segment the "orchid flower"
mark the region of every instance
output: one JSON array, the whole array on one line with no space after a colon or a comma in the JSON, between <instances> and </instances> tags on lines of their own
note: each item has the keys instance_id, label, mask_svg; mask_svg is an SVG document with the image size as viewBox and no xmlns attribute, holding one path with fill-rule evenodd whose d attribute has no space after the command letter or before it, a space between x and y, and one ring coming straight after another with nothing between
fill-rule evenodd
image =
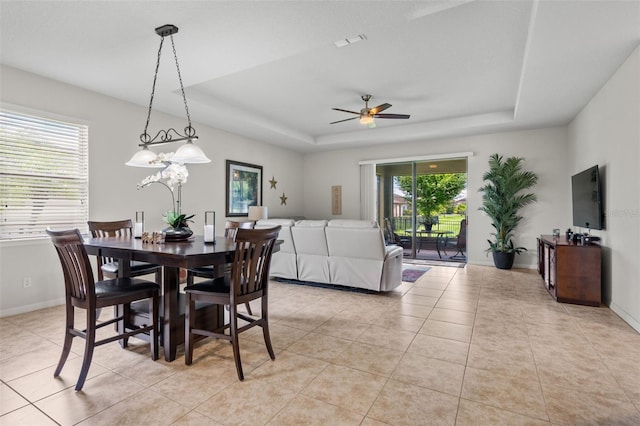
<instances>
[{"instance_id":1,"label":"orchid flower","mask_svg":"<svg viewBox=\"0 0 640 426\"><path fill-rule=\"evenodd\" d=\"M184 164L171 162L174 153L160 153L152 163L161 163L167 166L157 173L146 177L141 182L136 185L139 190L153 183L159 183L168 188L172 196L172 213L180 215L181 199L181 185L187 182L188 174L187 168ZM177 204L174 194L176 186L178 195L177 200ZM168 223L172 224L173 220L165 219ZM169 218L173 217L167 213L165 217Z\"/></svg>"},{"instance_id":2,"label":"orchid flower","mask_svg":"<svg viewBox=\"0 0 640 426\"><path fill-rule=\"evenodd\" d=\"M176 184L181 185L187 182L188 172L187 168L184 164L174 163L170 163L167 167L160 172L162 178L166 179L169 186L173 188Z\"/></svg>"}]
</instances>

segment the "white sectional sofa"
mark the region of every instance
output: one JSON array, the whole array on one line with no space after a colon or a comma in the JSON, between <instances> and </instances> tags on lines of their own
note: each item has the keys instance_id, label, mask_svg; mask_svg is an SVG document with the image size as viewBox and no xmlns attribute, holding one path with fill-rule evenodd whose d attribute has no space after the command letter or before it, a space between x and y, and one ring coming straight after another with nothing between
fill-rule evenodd
<instances>
[{"instance_id":1,"label":"white sectional sofa","mask_svg":"<svg viewBox=\"0 0 640 426\"><path fill-rule=\"evenodd\" d=\"M349 220L303 220L296 222L289 219L269 219L257 221L256 228L265 228L280 225L282 229L278 237L283 241L280 250L272 255L271 276L276 277L311 282L326 283L378 291L390 291L402 283L402 268L403 248L394 245L386 246L382 231L375 221Z\"/></svg>"}]
</instances>

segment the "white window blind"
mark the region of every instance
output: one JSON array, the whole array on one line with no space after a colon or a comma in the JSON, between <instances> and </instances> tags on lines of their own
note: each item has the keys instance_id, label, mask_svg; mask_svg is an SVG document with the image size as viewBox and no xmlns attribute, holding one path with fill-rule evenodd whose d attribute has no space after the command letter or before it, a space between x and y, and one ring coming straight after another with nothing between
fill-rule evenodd
<instances>
[{"instance_id":1,"label":"white window blind","mask_svg":"<svg viewBox=\"0 0 640 426\"><path fill-rule=\"evenodd\" d=\"M88 208L88 127L84 125L48 119L2 109L0 113L0 240L31 238L46 236L45 229L49 227L56 229L78 228L83 233L87 232Z\"/></svg>"}]
</instances>

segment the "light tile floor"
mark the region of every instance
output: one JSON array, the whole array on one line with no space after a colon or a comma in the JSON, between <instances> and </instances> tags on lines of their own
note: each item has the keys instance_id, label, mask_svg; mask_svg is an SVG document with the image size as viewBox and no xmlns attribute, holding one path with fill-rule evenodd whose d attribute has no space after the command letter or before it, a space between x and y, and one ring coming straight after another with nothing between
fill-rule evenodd
<instances>
[{"instance_id":1,"label":"light tile floor","mask_svg":"<svg viewBox=\"0 0 640 426\"><path fill-rule=\"evenodd\" d=\"M259 329L241 334L241 351L246 380L238 382L229 343L207 339L196 346L193 366L185 366L182 352L174 363L150 360L148 345L136 339L126 351L114 343L97 348L88 379L82 392L73 391L81 361L83 341L74 342L73 353L58 380L52 377L62 344L63 308L57 307L0 319L0 425L90 424L261 425L419 425L442 424L473 425L527 425L640 424L640 335L608 309L555 303L545 291L540 277L531 270L503 271L488 267L468 266L463 269L435 266L415 283L406 283L389 294L367 294L273 282L271 286L271 328L277 359L270 361Z\"/></svg>"}]
</instances>

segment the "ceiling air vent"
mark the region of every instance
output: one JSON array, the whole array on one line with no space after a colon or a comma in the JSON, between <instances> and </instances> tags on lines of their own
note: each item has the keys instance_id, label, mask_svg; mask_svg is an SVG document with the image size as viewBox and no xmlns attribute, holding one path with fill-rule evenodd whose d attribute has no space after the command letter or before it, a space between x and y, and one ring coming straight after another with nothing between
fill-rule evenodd
<instances>
[{"instance_id":1,"label":"ceiling air vent","mask_svg":"<svg viewBox=\"0 0 640 426\"><path fill-rule=\"evenodd\" d=\"M338 40L334 42L335 46L340 48L360 41L367 40L367 38L365 34L361 34L359 35Z\"/></svg>"}]
</instances>

